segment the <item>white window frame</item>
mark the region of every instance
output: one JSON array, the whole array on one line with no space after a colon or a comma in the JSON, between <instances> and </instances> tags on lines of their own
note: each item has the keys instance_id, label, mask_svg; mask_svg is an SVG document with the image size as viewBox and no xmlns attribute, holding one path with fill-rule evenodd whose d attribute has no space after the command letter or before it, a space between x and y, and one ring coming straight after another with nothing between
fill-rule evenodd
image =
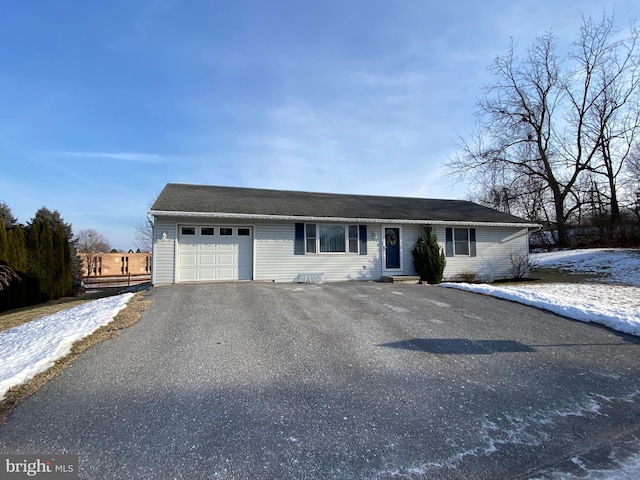
<instances>
[{"instance_id":1,"label":"white window frame","mask_svg":"<svg viewBox=\"0 0 640 480\"><path fill-rule=\"evenodd\" d=\"M359 225L354 224L316 223L305 223L304 229L305 237L305 254L311 255L315 254L322 255L358 255L360 252L360 230ZM320 249L321 227L333 227L338 226L342 227L344 231L345 242L344 247L344 251L328 252L322 252ZM310 225L315 225L315 237L309 237L307 226ZM356 251L350 251L350 240L356 240ZM309 241L315 241L315 251L309 251ZM356 237L350 237L350 227L354 227L356 232Z\"/></svg>"},{"instance_id":2,"label":"white window frame","mask_svg":"<svg viewBox=\"0 0 640 480\"><path fill-rule=\"evenodd\" d=\"M471 240L470 228L466 227L453 227L452 237L453 243L453 256L471 256ZM457 253L457 247L458 243L462 244L464 240L456 240L456 231L466 230L466 253Z\"/></svg>"}]
</instances>

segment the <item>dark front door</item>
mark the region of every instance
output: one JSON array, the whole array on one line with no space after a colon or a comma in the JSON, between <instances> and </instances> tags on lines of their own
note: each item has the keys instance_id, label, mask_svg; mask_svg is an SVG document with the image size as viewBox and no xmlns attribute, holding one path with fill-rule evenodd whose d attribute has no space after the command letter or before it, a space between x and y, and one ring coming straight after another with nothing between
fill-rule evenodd
<instances>
[{"instance_id":1,"label":"dark front door","mask_svg":"<svg viewBox=\"0 0 640 480\"><path fill-rule=\"evenodd\" d=\"M400 260L400 227L385 227L385 247L386 269L400 269L401 265Z\"/></svg>"}]
</instances>

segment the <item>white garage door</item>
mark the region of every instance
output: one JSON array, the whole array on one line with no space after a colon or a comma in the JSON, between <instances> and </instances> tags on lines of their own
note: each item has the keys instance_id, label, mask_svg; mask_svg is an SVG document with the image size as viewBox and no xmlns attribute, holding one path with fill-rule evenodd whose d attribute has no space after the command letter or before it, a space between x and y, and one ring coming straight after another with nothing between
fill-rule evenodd
<instances>
[{"instance_id":1,"label":"white garage door","mask_svg":"<svg viewBox=\"0 0 640 480\"><path fill-rule=\"evenodd\" d=\"M252 279L252 231L250 227L202 226L179 226L178 262L178 281L200 281Z\"/></svg>"}]
</instances>

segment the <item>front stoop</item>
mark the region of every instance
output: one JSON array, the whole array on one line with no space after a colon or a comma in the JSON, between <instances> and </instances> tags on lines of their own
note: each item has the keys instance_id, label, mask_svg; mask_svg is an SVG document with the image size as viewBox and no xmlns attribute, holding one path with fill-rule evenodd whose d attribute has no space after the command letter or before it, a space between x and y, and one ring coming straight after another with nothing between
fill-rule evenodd
<instances>
[{"instance_id":1,"label":"front stoop","mask_svg":"<svg viewBox=\"0 0 640 480\"><path fill-rule=\"evenodd\" d=\"M396 284L416 284L420 283L420 276L402 275L392 275L390 276L383 276L382 279L384 282L388 282Z\"/></svg>"}]
</instances>

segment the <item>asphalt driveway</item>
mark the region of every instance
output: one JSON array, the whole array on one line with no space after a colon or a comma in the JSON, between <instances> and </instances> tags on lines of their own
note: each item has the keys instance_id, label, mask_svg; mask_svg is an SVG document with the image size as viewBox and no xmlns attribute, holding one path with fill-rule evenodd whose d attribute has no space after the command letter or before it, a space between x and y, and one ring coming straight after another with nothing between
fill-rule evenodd
<instances>
[{"instance_id":1,"label":"asphalt driveway","mask_svg":"<svg viewBox=\"0 0 640 480\"><path fill-rule=\"evenodd\" d=\"M153 290L152 304L141 321L116 339L94 347L58 377L17 408L0 430L0 453L79 453L81 478L190 479L224 479L551 478L558 474L615 468L640 447L640 341L597 326L575 322L525 306L465 292L437 287L353 282L319 285L245 283L168 286Z\"/></svg>"}]
</instances>

